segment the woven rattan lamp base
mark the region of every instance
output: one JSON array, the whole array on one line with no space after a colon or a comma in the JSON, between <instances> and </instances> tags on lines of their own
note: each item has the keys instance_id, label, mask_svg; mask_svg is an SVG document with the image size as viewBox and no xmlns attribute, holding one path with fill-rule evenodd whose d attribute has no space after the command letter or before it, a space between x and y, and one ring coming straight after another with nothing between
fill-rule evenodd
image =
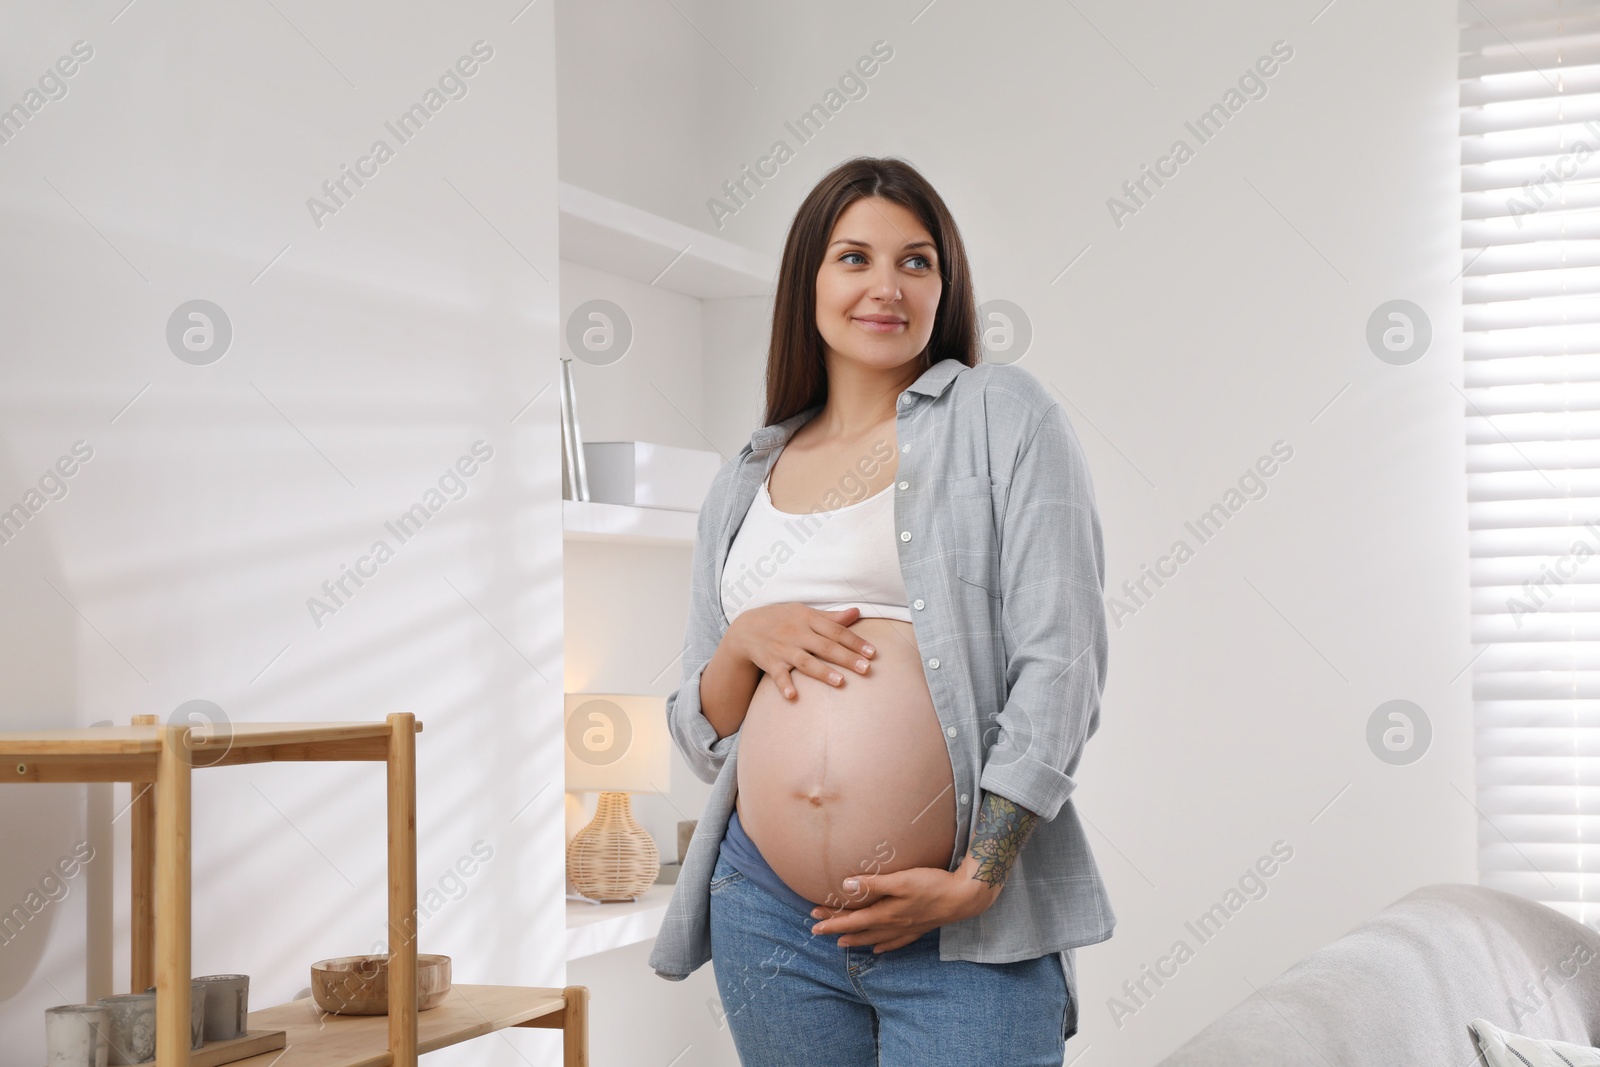
<instances>
[{"instance_id":1,"label":"woven rattan lamp base","mask_svg":"<svg viewBox=\"0 0 1600 1067\"><path fill-rule=\"evenodd\" d=\"M605 902L631 901L641 895L654 884L660 870L659 853L653 838L633 817L629 793L605 791L601 793L594 819L575 836L567 846L567 871L574 888L585 896Z\"/></svg>"}]
</instances>

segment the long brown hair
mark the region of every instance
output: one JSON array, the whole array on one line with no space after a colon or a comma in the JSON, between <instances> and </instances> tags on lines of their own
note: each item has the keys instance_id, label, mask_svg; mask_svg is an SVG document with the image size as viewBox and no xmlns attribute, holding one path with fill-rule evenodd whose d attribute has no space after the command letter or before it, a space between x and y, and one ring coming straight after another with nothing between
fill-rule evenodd
<instances>
[{"instance_id":1,"label":"long brown hair","mask_svg":"<svg viewBox=\"0 0 1600 1067\"><path fill-rule=\"evenodd\" d=\"M929 343L921 355L924 368L948 357L976 367L981 352L970 267L960 233L948 208L929 182L912 165L895 158L856 157L845 161L822 178L800 206L788 233L778 279L767 368L765 425L773 425L811 407L825 403L828 393L823 340L816 324L816 280L832 230L842 212L857 200L875 196L898 204L913 212L933 237L942 278L942 290Z\"/></svg>"}]
</instances>

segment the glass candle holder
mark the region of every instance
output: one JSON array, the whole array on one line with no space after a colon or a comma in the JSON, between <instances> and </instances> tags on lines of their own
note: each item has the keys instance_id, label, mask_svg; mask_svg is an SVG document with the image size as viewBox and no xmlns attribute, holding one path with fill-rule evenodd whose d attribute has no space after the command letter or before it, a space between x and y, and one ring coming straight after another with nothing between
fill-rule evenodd
<instances>
[{"instance_id":1,"label":"glass candle holder","mask_svg":"<svg viewBox=\"0 0 1600 1067\"><path fill-rule=\"evenodd\" d=\"M246 1035L247 1028L249 976L240 974L203 976L194 980L207 986L204 1029L205 1042L234 1039Z\"/></svg>"},{"instance_id":2,"label":"glass candle holder","mask_svg":"<svg viewBox=\"0 0 1600 1067\"><path fill-rule=\"evenodd\" d=\"M107 1015L106 1036L109 1047L108 1064L112 1066L142 1064L154 1059L156 1044L156 996L149 993L140 993L101 997L98 1003L104 1007Z\"/></svg>"},{"instance_id":3,"label":"glass candle holder","mask_svg":"<svg viewBox=\"0 0 1600 1067\"><path fill-rule=\"evenodd\" d=\"M107 1067L109 1049L105 1033L107 1013L103 1006L96 1004L54 1006L46 1010L46 1046L48 1067Z\"/></svg>"},{"instance_id":4,"label":"glass candle holder","mask_svg":"<svg viewBox=\"0 0 1600 1067\"><path fill-rule=\"evenodd\" d=\"M199 1050L204 1044L204 1030L205 1008L209 984L196 979L191 982L191 1050ZM151 985L146 992L154 994L157 988Z\"/></svg>"}]
</instances>

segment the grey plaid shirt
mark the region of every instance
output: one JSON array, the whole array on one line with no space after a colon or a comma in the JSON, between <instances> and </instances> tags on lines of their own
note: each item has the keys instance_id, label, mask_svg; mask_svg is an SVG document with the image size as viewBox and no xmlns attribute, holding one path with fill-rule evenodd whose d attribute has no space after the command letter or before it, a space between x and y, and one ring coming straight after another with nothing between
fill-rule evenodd
<instances>
[{"instance_id":1,"label":"grey plaid shirt","mask_svg":"<svg viewBox=\"0 0 1600 1067\"><path fill-rule=\"evenodd\" d=\"M1063 1032L1076 1033L1075 948L1109 939L1116 919L1071 797L1084 742L1096 731L1108 655L1102 537L1090 472L1066 413L1034 375L1018 366L982 363L975 368L947 358L930 367L901 395L895 423L900 454L893 498L898 552L928 687L945 731L958 799L955 844L947 870L956 870L967 853L984 792L994 792L1041 817L993 905L978 916L940 927L940 958L1004 964L1060 951L1072 1000ZM718 472L699 514L681 686L666 700L669 726L676 745L698 777L715 786L695 830L649 963L662 978L680 981L710 958L709 879L735 801L738 731L720 740L700 708L699 678L729 625L720 597L720 578L733 539L781 447L821 406L756 431L747 446Z\"/></svg>"}]
</instances>

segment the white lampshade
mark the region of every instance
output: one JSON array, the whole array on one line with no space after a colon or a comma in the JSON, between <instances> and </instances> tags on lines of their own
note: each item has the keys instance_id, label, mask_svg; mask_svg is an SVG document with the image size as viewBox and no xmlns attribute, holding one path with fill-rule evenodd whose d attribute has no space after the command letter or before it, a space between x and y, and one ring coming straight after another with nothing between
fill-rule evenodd
<instances>
[{"instance_id":1,"label":"white lampshade","mask_svg":"<svg viewBox=\"0 0 1600 1067\"><path fill-rule=\"evenodd\" d=\"M671 740L666 718L665 696L606 694L567 694L565 700L566 790L659 793L669 790L671 767Z\"/></svg>"}]
</instances>

